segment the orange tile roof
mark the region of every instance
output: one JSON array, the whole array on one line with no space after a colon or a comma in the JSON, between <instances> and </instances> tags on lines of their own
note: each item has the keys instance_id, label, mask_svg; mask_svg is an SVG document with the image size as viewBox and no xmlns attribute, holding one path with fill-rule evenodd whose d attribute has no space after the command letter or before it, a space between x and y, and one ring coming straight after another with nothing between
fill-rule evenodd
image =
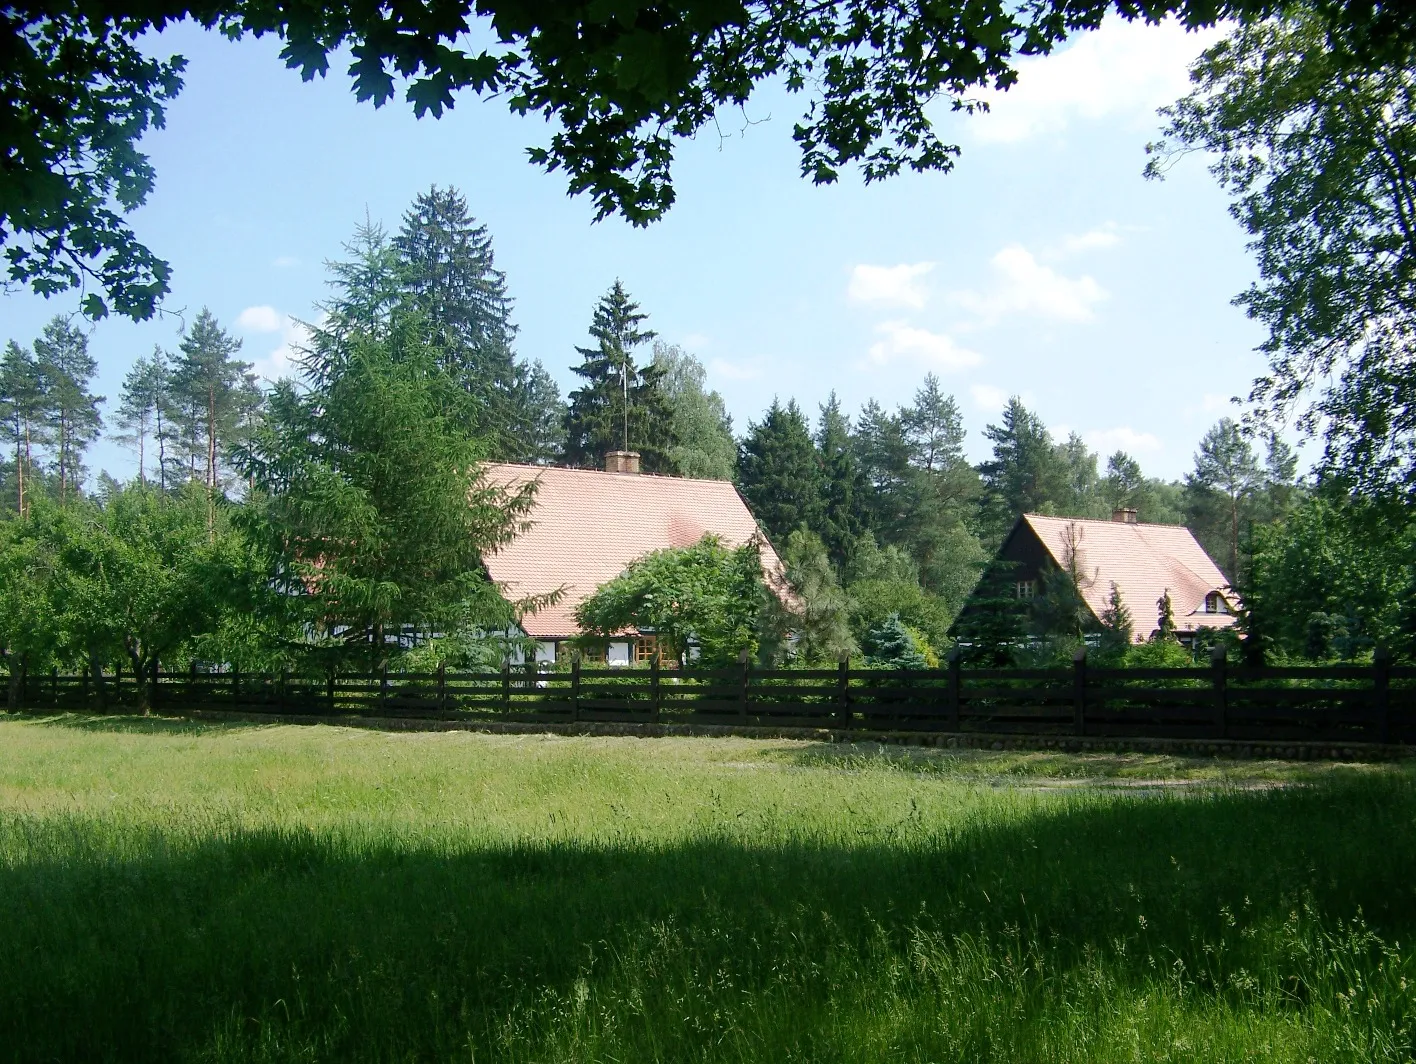
<instances>
[{"instance_id":1,"label":"orange tile roof","mask_svg":"<svg viewBox=\"0 0 1416 1064\"><path fill-rule=\"evenodd\" d=\"M715 533L729 549L741 546L760 530L737 490L730 482L552 467L488 463L485 474L491 483L514 488L533 481L538 482L528 530L484 560L490 575L512 599L564 589L560 602L523 617L522 625L529 636L546 639L572 637L580 632L574 618L574 608L600 586L620 574L628 564L655 550L693 545L706 533ZM771 579L781 572L781 561L763 538L762 562Z\"/></svg>"},{"instance_id":2,"label":"orange tile roof","mask_svg":"<svg viewBox=\"0 0 1416 1064\"><path fill-rule=\"evenodd\" d=\"M1042 542L1057 565L1064 568L1074 526L1079 569L1085 576L1082 596L1098 619L1107 607L1113 581L1131 615L1137 638L1147 637L1157 626L1159 600L1168 589L1178 630L1228 627L1236 621L1234 614L1202 613L1205 597L1212 591L1220 591L1234 609L1239 603L1225 577L1191 533L1184 526L1134 523L1025 514L1022 519Z\"/></svg>"}]
</instances>

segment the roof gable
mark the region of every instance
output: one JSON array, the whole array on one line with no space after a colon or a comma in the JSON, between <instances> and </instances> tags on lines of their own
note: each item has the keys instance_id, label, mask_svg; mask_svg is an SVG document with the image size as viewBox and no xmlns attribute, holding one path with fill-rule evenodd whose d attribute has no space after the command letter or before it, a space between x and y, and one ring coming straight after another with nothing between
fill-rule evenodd
<instances>
[{"instance_id":1,"label":"roof gable","mask_svg":"<svg viewBox=\"0 0 1416 1064\"><path fill-rule=\"evenodd\" d=\"M576 469L489 463L484 469L489 482L511 488L537 482L535 500L529 516L530 527L485 560L489 574L514 599L563 590L561 601L522 618L527 635L541 638L568 637L579 632L573 615L577 605L603 584L619 575L630 563L658 549L693 545L706 533L716 534L729 549L741 546L759 533L756 522L732 482ZM767 573L779 573L782 565L772 546L763 539L762 560Z\"/></svg>"},{"instance_id":2,"label":"roof gable","mask_svg":"<svg viewBox=\"0 0 1416 1064\"><path fill-rule=\"evenodd\" d=\"M1212 591L1221 590L1232 604L1236 600L1226 579L1187 527L1172 525L1147 524L1026 514L1019 521L1034 533L1056 566L1068 568L1074 548L1082 580L1081 593L1089 608L1099 619L1108 605L1112 581L1116 584L1139 635L1147 634L1157 626L1159 600L1168 590L1175 619L1180 627L1222 627L1234 623L1233 614L1203 614L1204 599Z\"/></svg>"}]
</instances>

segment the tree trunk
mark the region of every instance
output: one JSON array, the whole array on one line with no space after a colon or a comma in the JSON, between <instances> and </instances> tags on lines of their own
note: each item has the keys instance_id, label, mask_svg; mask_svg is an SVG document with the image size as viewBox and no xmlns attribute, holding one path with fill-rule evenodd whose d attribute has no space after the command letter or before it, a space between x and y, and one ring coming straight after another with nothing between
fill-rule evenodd
<instances>
[{"instance_id":1,"label":"tree trunk","mask_svg":"<svg viewBox=\"0 0 1416 1064\"><path fill-rule=\"evenodd\" d=\"M216 435L214 385L209 385L208 408L207 484L208 502L208 535L214 539L214 498L216 482Z\"/></svg>"},{"instance_id":2,"label":"tree trunk","mask_svg":"<svg viewBox=\"0 0 1416 1064\"><path fill-rule=\"evenodd\" d=\"M139 711L145 716L150 714L150 706L145 678L147 674L143 655L137 650L130 647L128 653L133 669L136 683Z\"/></svg>"},{"instance_id":3,"label":"tree trunk","mask_svg":"<svg viewBox=\"0 0 1416 1064\"><path fill-rule=\"evenodd\" d=\"M1237 570L1238 536L1237 496L1233 496L1231 502L1232 523L1231 528L1231 570L1228 575L1231 585L1237 584L1238 580Z\"/></svg>"},{"instance_id":4,"label":"tree trunk","mask_svg":"<svg viewBox=\"0 0 1416 1064\"><path fill-rule=\"evenodd\" d=\"M6 707L8 712L13 713L17 710L18 706L21 669L20 661L14 655L7 652L5 655L8 667L8 677Z\"/></svg>"},{"instance_id":5,"label":"tree trunk","mask_svg":"<svg viewBox=\"0 0 1416 1064\"><path fill-rule=\"evenodd\" d=\"M107 704L106 689L103 672L103 666L96 651L90 650L89 655L90 670L93 679L96 704L100 712L106 711Z\"/></svg>"}]
</instances>

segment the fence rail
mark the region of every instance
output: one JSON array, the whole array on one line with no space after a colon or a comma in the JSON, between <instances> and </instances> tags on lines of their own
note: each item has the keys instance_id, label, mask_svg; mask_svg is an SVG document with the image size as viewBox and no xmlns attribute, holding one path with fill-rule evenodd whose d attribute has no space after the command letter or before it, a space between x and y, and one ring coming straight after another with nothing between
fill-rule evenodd
<instances>
[{"instance_id":1,"label":"fence rail","mask_svg":"<svg viewBox=\"0 0 1416 1064\"><path fill-rule=\"evenodd\" d=\"M18 673L10 684L9 705L19 710L127 711L145 703L157 710L211 709L326 717L361 716L536 723L660 723L822 728L879 732L968 732L1209 740L1416 743L1416 667L1391 665L1384 656L1367 666L1245 668L1228 666L1218 655L1207 669L1120 669L1091 667L1082 655L1067 669L970 669L953 660L944 669L900 671L837 669L690 668L685 670L592 668L546 671L534 665L477 673L260 674L153 670L149 676L106 675L100 684L88 675Z\"/></svg>"}]
</instances>

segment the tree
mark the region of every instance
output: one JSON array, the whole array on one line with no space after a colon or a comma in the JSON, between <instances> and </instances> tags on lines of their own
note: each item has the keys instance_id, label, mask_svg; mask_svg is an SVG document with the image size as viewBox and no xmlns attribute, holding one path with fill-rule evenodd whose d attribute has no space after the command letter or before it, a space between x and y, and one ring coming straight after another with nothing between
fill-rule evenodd
<instances>
[{"instance_id":1,"label":"tree","mask_svg":"<svg viewBox=\"0 0 1416 1064\"><path fill-rule=\"evenodd\" d=\"M821 406L815 443L820 461L820 531L831 561L839 566L846 563L849 551L865 529L863 513L870 486L857 460L849 419L842 412L834 390L825 405Z\"/></svg>"},{"instance_id":2,"label":"tree","mask_svg":"<svg viewBox=\"0 0 1416 1064\"><path fill-rule=\"evenodd\" d=\"M465 433L467 394L441 369L414 314L389 326L363 332L339 322L339 334L318 333L300 361L303 388L282 380L271 393L268 415L241 459L255 489L245 518L269 560L271 584L302 627L346 657L357 656L376 669L402 641L423 638L465 618L462 607L470 600L485 600L486 578L480 558L514 536L530 505L530 491L510 493L485 481L480 443Z\"/></svg>"},{"instance_id":3,"label":"tree","mask_svg":"<svg viewBox=\"0 0 1416 1064\"><path fill-rule=\"evenodd\" d=\"M392 99L399 78L416 115L440 116L461 92L502 97L515 114L535 114L558 125L547 145L530 150L532 162L567 175L570 192L591 194L600 217L617 212L639 225L660 217L675 200L671 171L675 144L742 106L762 81L810 94L793 134L801 152L801 173L819 184L836 181L842 168L859 162L868 182L909 170L950 170L960 149L940 140L928 108L942 95L954 110L975 111L978 88L1011 86L1017 57L1046 53L1072 33L1096 27L1114 5L1127 19L1179 13L1188 26L1271 15L1273 0L1160 0L1143 8L1100 0L1016 5L999 0L931 5L840 0L800 8L763 0L695 0L669 5L550 5L501 0L430 9L404 0L374 6L292 5L260 0L194 5L20 1L0 14L0 113L24 117L1 126L0 242L8 242L11 278L47 294L75 287L89 276L107 293L86 298L86 312L149 317L168 288L171 268L140 244L119 214L142 205L154 185L154 168L136 146L146 129L163 123L164 105L180 91L184 59L150 60L135 41L187 16L232 38L273 33L285 42L281 58L307 80L327 72L331 55L353 54L349 68L357 98L379 106ZM1403 5L1322 4L1324 19L1338 42L1372 65L1409 54L1416 21Z\"/></svg>"},{"instance_id":4,"label":"tree","mask_svg":"<svg viewBox=\"0 0 1416 1064\"><path fill-rule=\"evenodd\" d=\"M148 440L151 436L158 447L158 485L166 490L166 429L163 416L171 407L170 380L165 354L160 348L155 348L152 356L136 360L124 380L115 424L127 431L120 439L134 446L137 452L139 483L146 483L146 457Z\"/></svg>"},{"instance_id":5,"label":"tree","mask_svg":"<svg viewBox=\"0 0 1416 1064\"><path fill-rule=\"evenodd\" d=\"M737 447L723 399L718 392L707 390L705 369L695 357L678 346L656 340L653 349L653 366L660 375L660 385L669 411L675 443L668 453L674 467L682 476L706 479L731 480L735 470Z\"/></svg>"},{"instance_id":6,"label":"tree","mask_svg":"<svg viewBox=\"0 0 1416 1064\"><path fill-rule=\"evenodd\" d=\"M514 405L518 419L514 434L514 450L505 456L511 460L536 464L548 464L563 454L565 442L565 412L558 385L540 361L536 360L528 365L519 363L516 383L517 399Z\"/></svg>"},{"instance_id":7,"label":"tree","mask_svg":"<svg viewBox=\"0 0 1416 1064\"><path fill-rule=\"evenodd\" d=\"M470 214L464 197L455 189L440 190L435 186L415 199L391 245L399 260L398 282L407 305L418 312L444 371L475 399L473 433L488 440L491 458L513 457L527 449L528 412L522 408L522 399L534 398L516 362L512 346L516 330L511 321L512 302L508 294L505 274L496 268L490 232Z\"/></svg>"},{"instance_id":8,"label":"tree","mask_svg":"<svg viewBox=\"0 0 1416 1064\"><path fill-rule=\"evenodd\" d=\"M668 656L682 665L686 662L690 646L695 644L705 665L723 665L735 661L741 651L756 652L757 630L765 592L759 551L755 541L730 550L710 533L691 547L657 550L631 563L623 572L576 606L575 617L582 630L605 639L629 629L653 633Z\"/></svg>"},{"instance_id":9,"label":"tree","mask_svg":"<svg viewBox=\"0 0 1416 1064\"><path fill-rule=\"evenodd\" d=\"M964 435L961 413L954 398L943 394L936 375L929 372L915 395L913 404L901 412L903 434L911 449L911 461L928 473L944 472L962 461Z\"/></svg>"},{"instance_id":10,"label":"tree","mask_svg":"<svg viewBox=\"0 0 1416 1064\"><path fill-rule=\"evenodd\" d=\"M1165 111L1167 141L1154 146L1147 174L1158 177L1180 155L1197 149L1218 155L1210 170L1231 198L1230 212L1249 234L1260 278L1234 300L1269 329L1261 349L1269 358L1269 374L1256 382L1251 398L1268 419L1302 406L1301 426L1325 435L1324 474L1366 492L1416 492L1416 229L1411 210L1416 200L1416 67L1408 50L1374 65L1329 36L1331 5L1314 2L1289 5L1278 16L1241 26L1201 56L1190 71L1195 90Z\"/></svg>"},{"instance_id":11,"label":"tree","mask_svg":"<svg viewBox=\"0 0 1416 1064\"><path fill-rule=\"evenodd\" d=\"M1107 605L1100 618L1101 630L1098 652L1101 659L1108 662L1119 662L1132 645L1134 639L1132 618L1116 584L1113 580Z\"/></svg>"},{"instance_id":12,"label":"tree","mask_svg":"<svg viewBox=\"0 0 1416 1064\"><path fill-rule=\"evenodd\" d=\"M98 366L88 351L87 336L61 316L56 316L45 328L41 337L34 342L35 360L44 383L45 412L56 451L55 464L59 479L60 504L67 501L70 487L77 493L85 476L82 461L83 452L98 436L103 424L98 409L105 397L92 395L88 388Z\"/></svg>"},{"instance_id":13,"label":"tree","mask_svg":"<svg viewBox=\"0 0 1416 1064\"><path fill-rule=\"evenodd\" d=\"M635 366L632 351L658 334L641 327L648 317L630 297L618 279L595 308L590 333L597 346L577 349L583 363L571 369L587 383L571 393L566 418L566 463L587 468L598 468L609 450L634 450L640 452L645 470L653 472L673 472L671 449L676 444L669 406L661 387L661 373L652 363L641 370Z\"/></svg>"},{"instance_id":14,"label":"tree","mask_svg":"<svg viewBox=\"0 0 1416 1064\"><path fill-rule=\"evenodd\" d=\"M979 466L984 489L983 511L992 537L999 540L1019 515L1030 512L1047 512L1053 510L1061 490L1064 472L1049 433L1038 415L1028 410L1016 396L1011 398L1003 413L1001 425L987 425L983 434L993 445L993 457Z\"/></svg>"},{"instance_id":15,"label":"tree","mask_svg":"<svg viewBox=\"0 0 1416 1064\"><path fill-rule=\"evenodd\" d=\"M1172 601L1167 587L1156 604L1157 612L1157 626L1151 636L1151 642L1168 642L1173 640L1176 627L1173 611Z\"/></svg>"},{"instance_id":16,"label":"tree","mask_svg":"<svg viewBox=\"0 0 1416 1064\"><path fill-rule=\"evenodd\" d=\"M1065 529L1061 566L1050 567L1043 574L1039 595L1033 600L1031 610L1031 627L1035 634L1071 648L1079 644L1085 634L1094 628L1096 622L1083 593L1095 584L1097 571L1089 568L1086 555L1085 528L1072 521Z\"/></svg>"},{"instance_id":17,"label":"tree","mask_svg":"<svg viewBox=\"0 0 1416 1064\"><path fill-rule=\"evenodd\" d=\"M222 491L222 475L239 437L247 427L245 415L251 405L261 399L250 371L252 366L233 357L240 349L243 342L228 335L212 313L204 306L190 329L185 332L179 346L180 353L171 370L170 386L186 443L192 480L200 463L209 500L209 518L214 521L216 496Z\"/></svg>"},{"instance_id":18,"label":"tree","mask_svg":"<svg viewBox=\"0 0 1416 1064\"><path fill-rule=\"evenodd\" d=\"M792 651L794 659L809 664L834 663L855 653L858 649L849 624L849 598L841 588L824 544L819 536L805 528L797 528L787 538L782 556L787 580L794 594L786 606L789 616L786 624L797 637Z\"/></svg>"},{"instance_id":19,"label":"tree","mask_svg":"<svg viewBox=\"0 0 1416 1064\"><path fill-rule=\"evenodd\" d=\"M865 641L866 663L872 668L919 670L928 668L929 664L915 637L897 614L892 614L881 624L869 632Z\"/></svg>"},{"instance_id":20,"label":"tree","mask_svg":"<svg viewBox=\"0 0 1416 1064\"><path fill-rule=\"evenodd\" d=\"M1223 541L1228 566L1226 574L1231 582L1239 579L1241 519L1247 520L1251 514L1249 505L1262 485L1262 474L1256 456L1238 424L1231 418L1222 418L1201 440L1195 459L1195 471L1186 477L1186 486L1193 499L1192 508L1202 539L1216 536L1213 521L1205 518L1203 507L1217 499L1223 508Z\"/></svg>"},{"instance_id":21,"label":"tree","mask_svg":"<svg viewBox=\"0 0 1416 1064\"><path fill-rule=\"evenodd\" d=\"M28 493L35 467L33 448L47 440L45 417L48 402L45 377L31 351L11 340L7 345L3 361L0 365L0 411L13 455L16 495L16 514L22 518L28 513Z\"/></svg>"},{"instance_id":22,"label":"tree","mask_svg":"<svg viewBox=\"0 0 1416 1064\"><path fill-rule=\"evenodd\" d=\"M748 432L740 446L737 470L737 484L754 516L772 542L783 543L791 532L799 527L817 528L821 522L820 463L805 418L794 400L784 407L775 399L760 423L749 423Z\"/></svg>"}]
</instances>

